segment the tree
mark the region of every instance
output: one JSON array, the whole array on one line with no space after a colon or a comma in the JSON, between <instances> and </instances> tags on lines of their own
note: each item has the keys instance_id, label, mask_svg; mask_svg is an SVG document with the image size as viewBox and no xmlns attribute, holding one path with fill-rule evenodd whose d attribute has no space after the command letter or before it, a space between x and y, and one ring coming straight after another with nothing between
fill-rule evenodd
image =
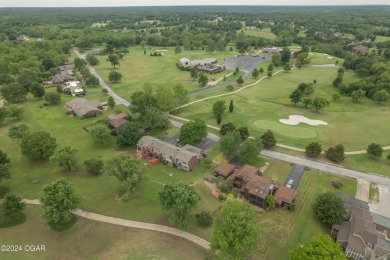
<instances>
[{"instance_id":1,"label":"tree","mask_svg":"<svg viewBox=\"0 0 390 260\"><path fill-rule=\"evenodd\" d=\"M299 244L294 249L289 251L289 255L291 260L314 259L323 259L342 260L346 259L345 255L341 246L336 242L328 235L318 235L310 240L307 244L303 245Z\"/></svg>"},{"instance_id":2,"label":"tree","mask_svg":"<svg viewBox=\"0 0 390 260\"><path fill-rule=\"evenodd\" d=\"M116 128L117 139L117 143L123 145L131 145L136 144L141 137L142 135L140 129L141 128L139 124L135 122L125 122L125 123Z\"/></svg>"},{"instance_id":3,"label":"tree","mask_svg":"<svg viewBox=\"0 0 390 260\"><path fill-rule=\"evenodd\" d=\"M78 151L75 149L73 149L69 146L65 146L63 147L59 147L55 149L54 154L50 157L50 161L61 167L63 167L65 170L70 171L74 168L76 167L78 160Z\"/></svg>"},{"instance_id":4,"label":"tree","mask_svg":"<svg viewBox=\"0 0 390 260\"><path fill-rule=\"evenodd\" d=\"M0 85L3 85L4 86L15 82L15 80L12 76L5 74L0 74Z\"/></svg>"},{"instance_id":5,"label":"tree","mask_svg":"<svg viewBox=\"0 0 390 260\"><path fill-rule=\"evenodd\" d=\"M246 163L248 163L252 162L256 160L261 149L261 144L259 140L253 139L248 139L241 143L239 152L239 156L242 161Z\"/></svg>"},{"instance_id":6,"label":"tree","mask_svg":"<svg viewBox=\"0 0 390 260\"><path fill-rule=\"evenodd\" d=\"M242 85L244 82L244 80L241 75L237 80L236 82L238 85Z\"/></svg>"},{"instance_id":7,"label":"tree","mask_svg":"<svg viewBox=\"0 0 390 260\"><path fill-rule=\"evenodd\" d=\"M4 200L2 206L3 214L5 217L9 217L13 218L20 217L18 216L22 215L24 208L25 210L26 205L22 200L21 198L13 194L7 194L4 196Z\"/></svg>"},{"instance_id":8,"label":"tree","mask_svg":"<svg viewBox=\"0 0 390 260\"><path fill-rule=\"evenodd\" d=\"M315 97L311 104L315 108L316 112L318 112L325 107L330 105L330 103L326 98L322 97Z\"/></svg>"},{"instance_id":9,"label":"tree","mask_svg":"<svg viewBox=\"0 0 390 260\"><path fill-rule=\"evenodd\" d=\"M210 226L212 224L213 220L213 219L210 212L208 211L203 211L200 213L195 215L197 219L199 224L203 226Z\"/></svg>"},{"instance_id":10,"label":"tree","mask_svg":"<svg viewBox=\"0 0 390 260\"><path fill-rule=\"evenodd\" d=\"M109 61L111 65L115 68L116 65L120 65L119 59L118 55L114 54L109 54L106 60L108 63Z\"/></svg>"},{"instance_id":11,"label":"tree","mask_svg":"<svg viewBox=\"0 0 390 260\"><path fill-rule=\"evenodd\" d=\"M332 97L332 101L335 102L335 103L340 101L341 97L339 93L335 93Z\"/></svg>"},{"instance_id":12,"label":"tree","mask_svg":"<svg viewBox=\"0 0 390 260\"><path fill-rule=\"evenodd\" d=\"M20 144L22 156L23 155L28 158L33 159L48 159L53 155L55 150L57 146L56 139L50 135L50 133L42 131L43 132L35 132L26 134L22 139Z\"/></svg>"},{"instance_id":13,"label":"tree","mask_svg":"<svg viewBox=\"0 0 390 260\"><path fill-rule=\"evenodd\" d=\"M215 220L213 232L211 238L211 251L214 255L216 259L245 259L250 254L255 251L258 245L260 231L259 230L257 215L253 207L246 202L242 203L235 200L229 200L223 203L219 218Z\"/></svg>"},{"instance_id":14,"label":"tree","mask_svg":"<svg viewBox=\"0 0 390 260\"><path fill-rule=\"evenodd\" d=\"M116 103L113 97L111 96L109 96L108 99L107 104L109 108L111 108L115 107Z\"/></svg>"},{"instance_id":15,"label":"tree","mask_svg":"<svg viewBox=\"0 0 390 260\"><path fill-rule=\"evenodd\" d=\"M84 165L86 166L88 172L95 175L99 174L102 172L104 165L104 164L103 160L99 159L92 158L84 161Z\"/></svg>"},{"instance_id":16,"label":"tree","mask_svg":"<svg viewBox=\"0 0 390 260\"><path fill-rule=\"evenodd\" d=\"M259 74L259 72L256 67L252 72L252 77L254 78L258 78Z\"/></svg>"},{"instance_id":17,"label":"tree","mask_svg":"<svg viewBox=\"0 0 390 260\"><path fill-rule=\"evenodd\" d=\"M214 102L212 109L213 114L216 118L220 116L221 117L225 111L226 109L225 101L223 100L216 100L218 101Z\"/></svg>"},{"instance_id":18,"label":"tree","mask_svg":"<svg viewBox=\"0 0 390 260\"><path fill-rule=\"evenodd\" d=\"M226 50L225 43L223 39L219 39L216 44L216 48L221 54L221 52L225 52Z\"/></svg>"},{"instance_id":19,"label":"tree","mask_svg":"<svg viewBox=\"0 0 390 260\"><path fill-rule=\"evenodd\" d=\"M26 92L28 92L31 85L31 84L36 83L40 81L40 74L37 68L33 68L31 69L21 69L17 77L17 82L24 88Z\"/></svg>"},{"instance_id":20,"label":"tree","mask_svg":"<svg viewBox=\"0 0 390 260\"><path fill-rule=\"evenodd\" d=\"M218 125L221 124L222 120L222 116L220 115L218 115L216 119L216 121Z\"/></svg>"},{"instance_id":21,"label":"tree","mask_svg":"<svg viewBox=\"0 0 390 260\"><path fill-rule=\"evenodd\" d=\"M88 53L86 57L87 62L91 65L93 65L91 66L97 65L99 64L99 60L96 56L91 54L92 53Z\"/></svg>"},{"instance_id":22,"label":"tree","mask_svg":"<svg viewBox=\"0 0 390 260\"><path fill-rule=\"evenodd\" d=\"M303 52L299 54L298 53L297 60L297 64L303 66L301 65L309 64L311 60L308 53L307 52Z\"/></svg>"},{"instance_id":23,"label":"tree","mask_svg":"<svg viewBox=\"0 0 390 260\"><path fill-rule=\"evenodd\" d=\"M99 124L90 130L90 134L95 144L99 145L103 145L107 144L111 142L112 138L111 134L107 126L106 126L102 124Z\"/></svg>"},{"instance_id":24,"label":"tree","mask_svg":"<svg viewBox=\"0 0 390 260\"><path fill-rule=\"evenodd\" d=\"M270 78L271 78L273 74L272 73L270 70L267 74L267 77Z\"/></svg>"},{"instance_id":25,"label":"tree","mask_svg":"<svg viewBox=\"0 0 390 260\"><path fill-rule=\"evenodd\" d=\"M343 80L343 76L339 74L338 75L335 79L332 84L333 84L333 86L337 88L342 84Z\"/></svg>"},{"instance_id":26,"label":"tree","mask_svg":"<svg viewBox=\"0 0 390 260\"><path fill-rule=\"evenodd\" d=\"M137 91L132 94L130 98L131 100L129 109L134 113L138 113L142 116L141 117L146 115L146 111L150 108L153 107L157 108L158 104L158 100L152 95L146 93L142 91Z\"/></svg>"},{"instance_id":27,"label":"tree","mask_svg":"<svg viewBox=\"0 0 390 260\"><path fill-rule=\"evenodd\" d=\"M390 163L390 153L389 153L386 158Z\"/></svg>"},{"instance_id":28,"label":"tree","mask_svg":"<svg viewBox=\"0 0 390 260\"><path fill-rule=\"evenodd\" d=\"M205 87L206 86L208 82L208 78L206 74L202 73L199 73L198 76L198 83L203 87Z\"/></svg>"},{"instance_id":29,"label":"tree","mask_svg":"<svg viewBox=\"0 0 390 260\"><path fill-rule=\"evenodd\" d=\"M207 126L206 124L203 120L197 119L194 120L184 124L180 129L180 139L182 143L194 144L199 141L203 138L207 137Z\"/></svg>"},{"instance_id":30,"label":"tree","mask_svg":"<svg viewBox=\"0 0 390 260\"><path fill-rule=\"evenodd\" d=\"M128 193L125 195L129 196L135 189L138 184L142 181L144 168L140 160L136 156L124 153L123 153L109 160L105 164L104 171L110 175L115 177L127 187Z\"/></svg>"},{"instance_id":31,"label":"tree","mask_svg":"<svg viewBox=\"0 0 390 260\"><path fill-rule=\"evenodd\" d=\"M162 190L158 194L159 201L163 211L168 211L172 210L172 213L169 219L170 223L173 224L177 221L179 229L186 229L188 225L187 218L190 213L192 209L196 207L200 199L199 195L198 195L193 186L191 186L183 182L180 182L176 184L166 184Z\"/></svg>"},{"instance_id":32,"label":"tree","mask_svg":"<svg viewBox=\"0 0 390 260\"><path fill-rule=\"evenodd\" d=\"M176 107L176 105L174 101L173 103L173 98L174 94L172 89L168 88L161 87L157 88L154 95L158 101L158 106L161 110L162 111L170 111Z\"/></svg>"},{"instance_id":33,"label":"tree","mask_svg":"<svg viewBox=\"0 0 390 260\"><path fill-rule=\"evenodd\" d=\"M223 124L222 125L220 129L220 134L223 136L227 134L229 132L237 131L236 130L236 128L234 124L230 122Z\"/></svg>"},{"instance_id":34,"label":"tree","mask_svg":"<svg viewBox=\"0 0 390 260\"><path fill-rule=\"evenodd\" d=\"M370 158L374 159L381 158L383 153L383 147L382 149L381 145L375 143L371 143L368 147L367 149L367 153Z\"/></svg>"},{"instance_id":35,"label":"tree","mask_svg":"<svg viewBox=\"0 0 390 260\"><path fill-rule=\"evenodd\" d=\"M328 150L325 151L325 154L328 159L337 163L342 161L345 159L344 152L344 146L341 144L340 144L333 147L329 147Z\"/></svg>"},{"instance_id":36,"label":"tree","mask_svg":"<svg viewBox=\"0 0 390 260\"><path fill-rule=\"evenodd\" d=\"M265 70L261 67L259 70L259 73L263 73L264 71Z\"/></svg>"},{"instance_id":37,"label":"tree","mask_svg":"<svg viewBox=\"0 0 390 260\"><path fill-rule=\"evenodd\" d=\"M188 94L188 90L184 88L184 87L182 84L178 83L173 88L173 93L174 91L173 98L175 107L177 107L185 104L189 101Z\"/></svg>"},{"instance_id":38,"label":"tree","mask_svg":"<svg viewBox=\"0 0 390 260\"><path fill-rule=\"evenodd\" d=\"M287 62L283 67L284 71L287 72L291 70L291 68L289 64Z\"/></svg>"},{"instance_id":39,"label":"tree","mask_svg":"<svg viewBox=\"0 0 390 260\"><path fill-rule=\"evenodd\" d=\"M122 76L122 74L116 71L111 71L108 76L108 78L110 81L111 82L117 82L121 80Z\"/></svg>"},{"instance_id":40,"label":"tree","mask_svg":"<svg viewBox=\"0 0 390 260\"><path fill-rule=\"evenodd\" d=\"M77 70L81 71L84 66L85 68L85 66L87 63L84 59L76 57L73 62L74 65Z\"/></svg>"},{"instance_id":41,"label":"tree","mask_svg":"<svg viewBox=\"0 0 390 260\"><path fill-rule=\"evenodd\" d=\"M387 101L390 97L390 94L384 89L377 91L373 94L372 98L373 100L378 102L379 103Z\"/></svg>"},{"instance_id":42,"label":"tree","mask_svg":"<svg viewBox=\"0 0 390 260\"><path fill-rule=\"evenodd\" d=\"M270 72L272 72L274 70L274 66L272 63L268 65L270 66L267 67L267 71Z\"/></svg>"},{"instance_id":43,"label":"tree","mask_svg":"<svg viewBox=\"0 0 390 260\"><path fill-rule=\"evenodd\" d=\"M248 128L246 127L241 127L237 129L239 131L240 135L242 141L244 141L249 138L250 134Z\"/></svg>"},{"instance_id":44,"label":"tree","mask_svg":"<svg viewBox=\"0 0 390 260\"><path fill-rule=\"evenodd\" d=\"M108 95L108 89L104 88L103 88L101 92L104 96Z\"/></svg>"},{"instance_id":45,"label":"tree","mask_svg":"<svg viewBox=\"0 0 390 260\"><path fill-rule=\"evenodd\" d=\"M357 102L362 99L363 99L365 95L365 91L361 89L356 90L351 92L351 97L353 102Z\"/></svg>"},{"instance_id":46,"label":"tree","mask_svg":"<svg viewBox=\"0 0 390 260\"><path fill-rule=\"evenodd\" d=\"M99 79L93 75L91 75L91 76L87 78L85 84L87 85L85 86L92 87L96 87L100 85Z\"/></svg>"},{"instance_id":47,"label":"tree","mask_svg":"<svg viewBox=\"0 0 390 260\"><path fill-rule=\"evenodd\" d=\"M6 153L1 150L0 151L0 165L4 165L10 163L10 159L8 157L7 153Z\"/></svg>"},{"instance_id":48,"label":"tree","mask_svg":"<svg viewBox=\"0 0 390 260\"><path fill-rule=\"evenodd\" d=\"M241 142L241 137L238 131L232 131L234 132L229 132L222 136L220 140L220 151L224 153L227 157L230 157L234 155L237 151Z\"/></svg>"},{"instance_id":49,"label":"tree","mask_svg":"<svg viewBox=\"0 0 390 260\"><path fill-rule=\"evenodd\" d=\"M306 146L305 150L306 156L310 157L311 158L317 157L321 154L322 148L320 144L316 142L313 142Z\"/></svg>"},{"instance_id":50,"label":"tree","mask_svg":"<svg viewBox=\"0 0 390 260\"><path fill-rule=\"evenodd\" d=\"M75 192L73 185L64 179L60 178L50 184L45 185L43 189L40 197L40 201L42 205L43 216L48 222L53 223L63 223L71 220L72 212L75 211L80 203L81 199Z\"/></svg>"},{"instance_id":51,"label":"tree","mask_svg":"<svg viewBox=\"0 0 390 260\"><path fill-rule=\"evenodd\" d=\"M9 170L9 165L7 164L0 164L0 183L2 180L9 179L11 178L11 174Z\"/></svg>"},{"instance_id":52,"label":"tree","mask_svg":"<svg viewBox=\"0 0 390 260\"><path fill-rule=\"evenodd\" d=\"M176 54L180 54L182 51L181 47L179 46L181 45L177 45L174 50L175 55Z\"/></svg>"},{"instance_id":53,"label":"tree","mask_svg":"<svg viewBox=\"0 0 390 260\"><path fill-rule=\"evenodd\" d=\"M271 209L275 207L275 200L273 195L269 195L267 196L265 201L269 209L270 207Z\"/></svg>"},{"instance_id":54,"label":"tree","mask_svg":"<svg viewBox=\"0 0 390 260\"><path fill-rule=\"evenodd\" d=\"M163 114L162 114L160 110L155 107L150 107L146 109L146 113L143 117L144 123L148 126L154 128L165 128L169 126L170 124L170 122L168 118Z\"/></svg>"},{"instance_id":55,"label":"tree","mask_svg":"<svg viewBox=\"0 0 390 260\"><path fill-rule=\"evenodd\" d=\"M60 103L61 101L61 94L57 92L48 92L50 93L46 93L44 97L46 102L47 102L51 105L56 105Z\"/></svg>"},{"instance_id":56,"label":"tree","mask_svg":"<svg viewBox=\"0 0 390 260\"><path fill-rule=\"evenodd\" d=\"M289 97L292 103L296 104L302 101L303 95L303 94L299 89L295 89Z\"/></svg>"},{"instance_id":57,"label":"tree","mask_svg":"<svg viewBox=\"0 0 390 260\"><path fill-rule=\"evenodd\" d=\"M4 107L0 107L0 124L1 126L7 117L8 115L8 110Z\"/></svg>"},{"instance_id":58,"label":"tree","mask_svg":"<svg viewBox=\"0 0 390 260\"><path fill-rule=\"evenodd\" d=\"M12 84L4 86L1 88L1 92L4 99L10 103L17 103L25 101L27 93L24 87L20 85L16 84Z\"/></svg>"},{"instance_id":59,"label":"tree","mask_svg":"<svg viewBox=\"0 0 390 260\"><path fill-rule=\"evenodd\" d=\"M307 97L314 93L314 87L312 83L301 83L299 84L297 89L301 91L303 95Z\"/></svg>"},{"instance_id":60,"label":"tree","mask_svg":"<svg viewBox=\"0 0 390 260\"><path fill-rule=\"evenodd\" d=\"M345 211L343 200L334 193L335 192L328 191L317 196L313 204L313 209L315 213L320 220L322 222L329 226L334 224L339 223L344 220L346 212Z\"/></svg>"},{"instance_id":61,"label":"tree","mask_svg":"<svg viewBox=\"0 0 390 260\"><path fill-rule=\"evenodd\" d=\"M304 97L302 100L303 105L304 103L305 108L309 108L307 107L311 106L312 102L313 102L311 98L307 97Z\"/></svg>"},{"instance_id":62,"label":"tree","mask_svg":"<svg viewBox=\"0 0 390 260\"><path fill-rule=\"evenodd\" d=\"M233 100L230 100L229 108L229 112L232 113L234 109L234 107Z\"/></svg>"},{"instance_id":63,"label":"tree","mask_svg":"<svg viewBox=\"0 0 390 260\"><path fill-rule=\"evenodd\" d=\"M198 71L195 69L191 69L190 71L190 75L191 79L195 80L198 76Z\"/></svg>"},{"instance_id":64,"label":"tree","mask_svg":"<svg viewBox=\"0 0 390 260\"><path fill-rule=\"evenodd\" d=\"M207 39L207 44L205 49L207 53L212 54L212 52L214 52L216 48L216 44L214 40L210 39L208 41Z\"/></svg>"},{"instance_id":65,"label":"tree","mask_svg":"<svg viewBox=\"0 0 390 260\"><path fill-rule=\"evenodd\" d=\"M281 58L281 54L277 53L278 54L273 54L272 57L272 63L275 67L279 67L282 63Z\"/></svg>"},{"instance_id":66,"label":"tree","mask_svg":"<svg viewBox=\"0 0 390 260\"><path fill-rule=\"evenodd\" d=\"M42 98L45 94L45 89L41 84L37 83L32 83L29 89L30 93L32 94L34 98L38 98L38 99Z\"/></svg>"},{"instance_id":67,"label":"tree","mask_svg":"<svg viewBox=\"0 0 390 260\"><path fill-rule=\"evenodd\" d=\"M20 106L12 105L11 105L7 107L7 112L8 110L7 116L10 117L14 117L20 120L23 116L24 112L24 108Z\"/></svg>"},{"instance_id":68,"label":"tree","mask_svg":"<svg viewBox=\"0 0 390 260\"><path fill-rule=\"evenodd\" d=\"M285 49L284 47L281 53L281 60L282 62L287 64L290 60L291 56L291 52L289 48L285 47Z\"/></svg>"},{"instance_id":69,"label":"tree","mask_svg":"<svg viewBox=\"0 0 390 260\"><path fill-rule=\"evenodd\" d=\"M229 85L226 87L229 91L233 91L234 90L234 86L233 85Z\"/></svg>"},{"instance_id":70,"label":"tree","mask_svg":"<svg viewBox=\"0 0 390 260\"><path fill-rule=\"evenodd\" d=\"M260 137L262 145L267 149L269 149L275 146L277 142L275 137L272 131L269 130L262 135Z\"/></svg>"},{"instance_id":71,"label":"tree","mask_svg":"<svg viewBox=\"0 0 390 260\"><path fill-rule=\"evenodd\" d=\"M29 128L28 126L24 124L19 124L21 125L17 125L10 127L8 134L8 135L11 139L16 140L22 139L25 135L29 133Z\"/></svg>"}]
</instances>

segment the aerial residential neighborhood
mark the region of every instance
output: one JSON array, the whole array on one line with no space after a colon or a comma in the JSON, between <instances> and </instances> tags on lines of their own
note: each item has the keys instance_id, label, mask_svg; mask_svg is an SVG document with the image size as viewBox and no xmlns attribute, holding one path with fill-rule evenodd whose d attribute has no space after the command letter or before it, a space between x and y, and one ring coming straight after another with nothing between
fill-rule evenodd
<instances>
[{"instance_id":1,"label":"aerial residential neighborhood","mask_svg":"<svg viewBox=\"0 0 390 260\"><path fill-rule=\"evenodd\" d=\"M269 3L245 1L241 3L172 1L137 4L119 2L66 2L34 0L28 3L10 2L0 4L0 259L259 259L292 260L321 259L390 260L390 139L388 133L390 126L390 8L387 2L330 2L320 1L304 7L298 1Z\"/></svg>"}]
</instances>

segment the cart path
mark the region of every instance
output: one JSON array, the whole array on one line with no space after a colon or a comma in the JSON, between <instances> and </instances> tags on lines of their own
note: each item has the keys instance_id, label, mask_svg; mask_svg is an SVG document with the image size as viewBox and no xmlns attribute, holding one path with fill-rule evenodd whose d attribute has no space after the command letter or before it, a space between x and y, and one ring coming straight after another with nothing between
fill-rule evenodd
<instances>
[{"instance_id":1,"label":"cart path","mask_svg":"<svg viewBox=\"0 0 390 260\"><path fill-rule=\"evenodd\" d=\"M211 249L210 248L210 243L206 240L188 232L184 231L174 228L166 226L155 224L142 222L134 221L118 218L102 215L77 209L77 210L73 212L74 214L84 218L101 222L117 225L135 228L150 230L169 234L183 238L188 240L198 245L207 250ZM40 205L40 201L37 199L32 200L28 199L21 200L27 204L36 205Z\"/></svg>"}]
</instances>

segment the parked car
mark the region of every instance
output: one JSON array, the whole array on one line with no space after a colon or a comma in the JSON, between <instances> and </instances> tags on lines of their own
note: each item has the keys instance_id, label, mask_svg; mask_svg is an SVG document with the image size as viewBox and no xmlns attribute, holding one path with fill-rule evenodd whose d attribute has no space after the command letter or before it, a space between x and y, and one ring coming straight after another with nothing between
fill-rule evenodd
<instances>
[{"instance_id":1,"label":"parked car","mask_svg":"<svg viewBox=\"0 0 390 260\"><path fill-rule=\"evenodd\" d=\"M293 179L290 179L287 184L286 187L291 188L292 182L293 184Z\"/></svg>"}]
</instances>

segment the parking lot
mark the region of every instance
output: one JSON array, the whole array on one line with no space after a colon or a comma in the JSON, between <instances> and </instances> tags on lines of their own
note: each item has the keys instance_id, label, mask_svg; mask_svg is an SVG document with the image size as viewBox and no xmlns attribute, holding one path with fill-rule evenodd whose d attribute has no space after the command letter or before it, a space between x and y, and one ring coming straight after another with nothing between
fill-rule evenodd
<instances>
[{"instance_id":1,"label":"parking lot","mask_svg":"<svg viewBox=\"0 0 390 260\"><path fill-rule=\"evenodd\" d=\"M233 70L237 67L241 70L248 72L252 72L253 69L257 67L260 63L271 60L271 55L259 54L257 55L244 55L232 57L228 58L221 62L221 65L226 67L228 69Z\"/></svg>"}]
</instances>

